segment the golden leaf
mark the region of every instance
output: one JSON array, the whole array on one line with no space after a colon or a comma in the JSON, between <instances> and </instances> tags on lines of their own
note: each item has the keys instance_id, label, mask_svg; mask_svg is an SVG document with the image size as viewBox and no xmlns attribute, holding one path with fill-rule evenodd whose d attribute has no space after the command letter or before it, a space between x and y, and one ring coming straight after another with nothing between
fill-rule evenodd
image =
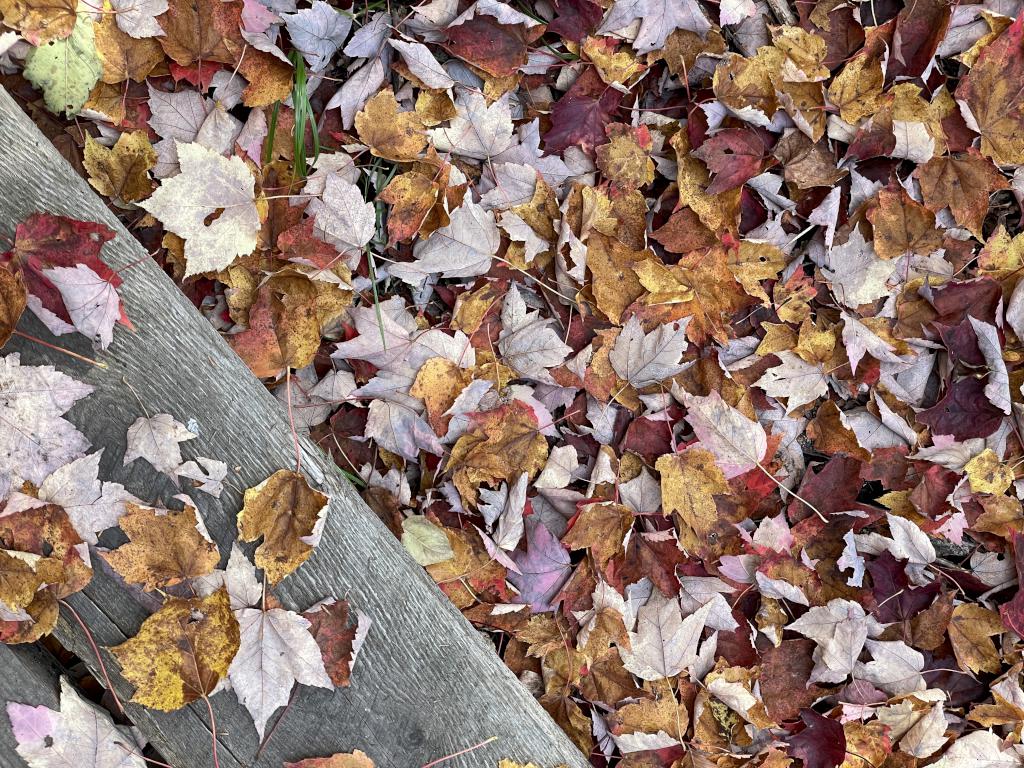
<instances>
[{"instance_id":1,"label":"golden leaf","mask_svg":"<svg viewBox=\"0 0 1024 768\"><path fill-rule=\"evenodd\" d=\"M650 156L651 138L645 125L635 129L614 123L609 142L596 148L597 164L604 176L623 188L635 188L651 183L654 179L654 164Z\"/></svg>"},{"instance_id":2,"label":"golden leaf","mask_svg":"<svg viewBox=\"0 0 1024 768\"><path fill-rule=\"evenodd\" d=\"M364 107L355 117L355 127L360 139L369 147L373 155L397 162L413 161L425 147L428 142L421 119L415 112L399 112L397 102L392 91L388 88L378 93L366 103Z\"/></svg>"},{"instance_id":3,"label":"golden leaf","mask_svg":"<svg viewBox=\"0 0 1024 768\"><path fill-rule=\"evenodd\" d=\"M884 74L878 57L862 54L853 58L837 75L827 89L829 100L840 109L840 117L849 124L856 124L864 118L872 116L880 109L883 102L882 92L884 83Z\"/></svg>"},{"instance_id":4,"label":"golden leaf","mask_svg":"<svg viewBox=\"0 0 1024 768\"><path fill-rule=\"evenodd\" d=\"M286 768L374 768L374 763L365 753L359 750L349 753L339 753L327 757L311 758L284 764Z\"/></svg>"},{"instance_id":5,"label":"golden leaf","mask_svg":"<svg viewBox=\"0 0 1024 768\"><path fill-rule=\"evenodd\" d=\"M429 358L421 367L409 391L410 396L422 399L427 409L428 422L437 434L445 434L449 418L444 415L451 407L460 393L472 380L471 374L450 360L440 357Z\"/></svg>"},{"instance_id":6,"label":"golden leaf","mask_svg":"<svg viewBox=\"0 0 1024 768\"><path fill-rule=\"evenodd\" d=\"M480 484L495 484L501 480L511 481L521 473L527 473L531 479L542 469L548 455L548 446L534 412L524 403L517 399L498 408L471 416L470 427L466 434L462 435L453 447L447 465L447 471L452 472L454 484L465 502L475 504Z\"/></svg>"},{"instance_id":7,"label":"golden leaf","mask_svg":"<svg viewBox=\"0 0 1024 768\"><path fill-rule=\"evenodd\" d=\"M571 528L562 539L562 543L572 550L589 549L598 568L603 569L614 556L621 551L626 533L632 526L634 518L632 511L623 505L611 503L595 503L585 505Z\"/></svg>"},{"instance_id":8,"label":"golden leaf","mask_svg":"<svg viewBox=\"0 0 1024 768\"><path fill-rule=\"evenodd\" d=\"M27 291L19 274L13 273L5 267L0 267L0 347L4 346L13 334L18 321L27 305Z\"/></svg>"},{"instance_id":9,"label":"golden leaf","mask_svg":"<svg viewBox=\"0 0 1024 768\"><path fill-rule=\"evenodd\" d=\"M593 277L591 288L598 309L613 323L619 323L626 308L645 292L634 270L639 262L654 255L649 252L635 252L614 238L595 232L588 238L587 265Z\"/></svg>"},{"instance_id":10,"label":"golden leaf","mask_svg":"<svg viewBox=\"0 0 1024 768\"><path fill-rule=\"evenodd\" d=\"M987 448L969 461L964 467L972 491L976 493L1003 494L1014 481L1014 473L1012 469L1001 462L998 456L991 448Z\"/></svg>"},{"instance_id":11,"label":"golden leaf","mask_svg":"<svg viewBox=\"0 0 1024 768\"><path fill-rule=\"evenodd\" d=\"M12 611L16 611L23 608L32 602L38 589L43 583L43 579L28 560L39 560L28 555L17 556L19 554L0 550L0 600L6 608Z\"/></svg>"},{"instance_id":12,"label":"golden leaf","mask_svg":"<svg viewBox=\"0 0 1024 768\"><path fill-rule=\"evenodd\" d=\"M231 610L227 591L222 588L205 598L182 599L170 597L159 610L144 621L137 634L125 642L110 649L121 666L123 676L137 687L132 702L161 711L173 711L210 694L225 675L240 643L239 625Z\"/></svg>"},{"instance_id":13,"label":"golden leaf","mask_svg":"<svg viewBox=\"0 0 1024 768\"><path fill-rule=\"evenodd\" d=\"M269 583L275 584L295 570L310 557L316 543L328 500L327 496L310 488L305 478L296 472L280 470L256 486L245 491L242 511L238 514L239 539L250 542L262 537L264 541L255 552L255 564L264 570Z\"/></svg>"},{"instance_id":14,"label":"golden leaf","mask_svg":"<svg viewBox=\"0 0 1024 768\"><path fill-rule=\"evenodd\" d=\"M991 637L1004 633L1005 629L998 613L989 610L977 604L966 603L954 607L948 631L955 655L959 664L975 673L981 672L998 673L1002 668L999 655Z\"/></svg>"},{"instance_id":15,"label":"golden leaf","mask_svg":"<svg viewBox=\"0 0 1024 768\"><path fill-rule=\"evenodd\" d=\"M142 585L147 590L169 587L189 579L207 575L217 567L220 557L216 544L210 541L199 531L196 509L188 506L182 511L162 510L127 503L126 511L118 523L129 539L128 543L101 556L129 583Z\"/></svg>"},{"instance_id":16,"label":"golden leaf","mask_svg":"<svg viewBox=\"0 0 1024 768\"><path fill-rule=\"evenodd\" d=\"M729 249L729 269L748 295L760 299L765 306L770 304L769 297L760 284L762 280L775 279L786 265L786 256L778 247L770 243L750 240L742 240L737 248Z\"/></svg>"},{"instance_id":17,"label":"golden leaf","mask_svg":"<svg viewBox=\"0 0 1024 768\"><path fill-rule=\"evenodd\" d=\"M655 467L661 476L662 504L664 514L677 514L682 524L679 536L680 543L686 550L696 550L706 545L708 536L717 526L719 517L714 495L729 493L730 487L721 469L717 466L714 454L705 449L692 447L681 453L667 454L658 458Z\"/></svg>"},{"instance_id":18,"label":"golden leaf","mask_svg":"<svg viewBox=\"0 0 1024 768\"><path fill-rule=\"evenodd\" d=\"M122 132L113 148L108 149L87 135L83 163L89 175L89 183L102 195L128 202L134 202L148 197L153 189L148 171L155 166L158 158L144 131Z\"/></svg>"},{"instance_id":19,"label":"golden leaf","mask_svg":"<svg viewBox=\"0 0 1024 768\"><path fill-rule=\"evenodd\" d=\"M135 39L124 32L117 26L116 12L106 13L95 27L95 39L96 51L102 66L101 80L107 84L118 84L130 79L136 82L143 82L156 67L164 61L164 52L155 38L147 38Z\"/></svg>"},{"instance_id":20,"label":"golden leaf","mask_svg":"<svg viewBox=\"0 0 1024 768\"><path fill-rule=\"evenodd\" d=\"M619 42L611 38L603 38L587 37L582 46L582 52L594 66L602 80L609 85L616 83L626 85L638 74L645 71L646 67L627 49L615 52Z\"/></svg>"},{"instance_id":21,"label":"golden leaf","mask_svg":"<svg viewBox=\"0 0 1024 768\"><path fill-rule=\"evenodd\" d=\"M663 731L673 738L681 740L685 738L689 723L689 713L684 703L677 699L671 684L667 679L653 682L645 683L645 687L653 689L654 698L641 700L621 707L614 714L622 733L633 733L637 732L652 733Z\"/></svg>"}]
</instances>

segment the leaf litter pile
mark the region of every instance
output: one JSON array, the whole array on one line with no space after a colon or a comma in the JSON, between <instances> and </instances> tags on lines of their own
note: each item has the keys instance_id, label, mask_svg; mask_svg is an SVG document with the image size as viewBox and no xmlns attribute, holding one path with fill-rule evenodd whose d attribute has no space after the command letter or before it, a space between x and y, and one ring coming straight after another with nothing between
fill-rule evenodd
<instances>
[{"instance_id":1,"label":"leaf litter pile","mask_svg":"<svg viewBox=\"0 0 1024 768\"><path fill-rule=\"evenodd\" d=\"M752 0L554 0L531 3L437 0L416 5L335 7L321 0L111 0L99 6L1 0L0 63L5 85L287 409L296 432L308 432L356 482L366 500L595 766L873 768L1023 766L1024 510L1024 233L1024 20L1018 0L756 3ZM43 452L5 430L0 471L0 635L9 642L33 641L53 627L60 601L89 582L90 554L164 601L135 637L113 651L140 704L168 710L211 695L227 679L261 733L294 684L344 686L370 620L331 598L303 616L279 606L254 568L273 586L302 563L316 544L326 498L285 469L248 492L238 523L242 542L262 541L252 561L234 545L225 568L194 509L157 510L96 475L100 457L63 415L88 389L49 367L27 367L8 354L0 369L3 419L53 443ZM78 330L104 349L129 320L99 250L115 233L101 225L37 213L19 224L0 273L0 340L28 307L57 335ZM142 458L191 489L218 494L228 468L214 457L183 461L179 445L194 435L170 414L156 414L132 425L125 462ZM33 766L46 764L48 747L86 724L126 743L134 738L65 689L61 712L9 704L19 750ZM274 688L250 663L271 634L292 660ZM129 541L110 552L96 546L98 533L117 524ZM372 766L372 755L336 755L334 766ZM181 658L180 632L208 658ZM166 660L167 677L147 673L149 658ZM296 519L280 526L280 498Z\"/></svg>"}]
</instances>

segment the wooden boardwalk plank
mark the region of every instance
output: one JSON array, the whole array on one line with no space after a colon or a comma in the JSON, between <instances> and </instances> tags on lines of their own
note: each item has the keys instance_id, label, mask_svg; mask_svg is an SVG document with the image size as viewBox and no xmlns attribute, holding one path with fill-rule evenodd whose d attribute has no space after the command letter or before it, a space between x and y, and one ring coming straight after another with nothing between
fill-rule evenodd
<instances>
[{"instance_id":1,"label":"wooden boardwalk plank","mask_svg":"<svg viewBox=\"0 0 1024 768\"><path fill-rule=\"evenodd\" d=\"M495 766L499 757L583 767L587 761L498 658L490 644L465 621L352 489L330 460L305 438L301 442L303 472L332 498L323 541L309 562L282 583L276 592L289 608L303 609L329 594L347 598L374 621L349 688L334 693L302 687L262 755L256 760L257 738L250 719L229 691L213 696L222 747L221 766L280 766L282 761L355 749L365 750L381 767L412 768L496 736L495 743L444 766ZM0 90L0 230L9 237L16 223L36 210L106 223L120 235L103 250L103 258L125 278L121 293L137 331L116 330L114 344L100 356L110 367L103 371L33 344L12 342L4 352L21 351L24 364L50 363L97 388L68 415L103 454L101 477L119 482L148 502L167 502L179 489L140 460L121 468L127 427L139 416L166 411L184 423L194 418L200 437L182 445L185 457L207 456L228 462L230 487L218 501L198 491L193 495L223 553L233 539L241 491L295 462L292 435L279 405L4 91ZM132 718L176 768L210 766L210 738L204 704L169 715L129 707ZM91 586L70 601L102 645L112 645L135 633L146 613L132 593L99 568ZM63 610L57 638L88 662L93 655L77 623ZM59 344L92 355L88 342L78 335L62 337ZM26 316L22 321L25 332L47 337L37 322ZM115 686L126 700L132 691L116 674ZM118 666L107 655L107 667L113 674Z\"/></svg>"}]
</instances>

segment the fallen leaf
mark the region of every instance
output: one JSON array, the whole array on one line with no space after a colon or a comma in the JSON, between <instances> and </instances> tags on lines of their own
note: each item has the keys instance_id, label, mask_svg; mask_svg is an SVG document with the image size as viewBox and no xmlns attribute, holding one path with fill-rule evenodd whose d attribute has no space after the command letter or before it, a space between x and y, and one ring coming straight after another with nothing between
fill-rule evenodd
<instances>
[{"instance_id":1,"label":"fallen leaf","mask_svg":"<svg viewBox=\"0 0 1024 768\"><path fill-rule=\"evenodd\" d=\"M142 506L128 502L125 513L117 522L130 541L102 556L129 584L140 584L147 590L161 589L207 575L215 569L220 559L218 548L210 539L193 506L180 511L163 510Z\"/></svg>"},{"instance_id":2,"label":"fallen leaf","mask_svg":"<svg viewBox=\"0 0 1024 768\"><path fill-rule=\"evenodd\" d=\"M157 163L157 156L144 131L122 133L112 149L107 149L90 137L87 138L83 162L89 173L89 182L100 194L130 202L135 202L148 197L152 188L148 171Z\"/></svg>"},{"instance_id":3,"label":"fallen leaf","mask_svg":"<svg viewBox=\"0 0 1024 768\"><path fill-rule=\"evenodd\" d=\"M157 612L145 620L135 636L110 650L121 666L123 677L137 687L132 702L161 711L170 712L211 694L225 675L239 647L240 639L238 622L231 612L227 592L221 588L207 597L189 599L169 598Z\"/></svg>"},{"instance_id":4,"label":"fallen leaf","mask_svg":"<svg viewBox=\"0 0 1024 768\"><path fill-rule=\"evenodd\" d=\"M179 443L198 437L169 414L157 414L151 417L138 417L127 430L127 445L123 461L124 466L139 458L146 460L158 471L172 476L182 463Z\"/></svg>"},{"instance_id":5,"label":"fallen leaf","mask_svg":"<svg viewBox=\"0 0 1024 768\"><path fill-rule=\"evenodd\" d=\"M141 753L142 744L131 729L114 723L110 715L78 694L67 678L62 676L60 680L60 711L43 706L32 706L15 702L7 702L6 709L18 753L31 768L144 768L146 762Z\"/></svg>"},{"instance_id":6,"label":"fallen leaf","mask_svg":"<svg viewBox=\"0 0 1024 768\"><path fill-rule=\"evenodd\" d=\"M319 540L328 503L328 496L310 488L304 477L296 472L281 469L256 486L246 490L242 509L238 514L239 538L243 541L254 541L262 537L263 541L256 550L255 561L257 567L262 568L271 584L276 584L308 559Z\"/></svg>"},{"instance_id":7,"label":"fallen leaf","mask_svg":"<svg viewBox=\"0 0 1024 768\"><path fill-rule=\"evenodd\" d=\"M256 247L256 237L260 224L254 198L254 178L242 159L235 157L227 159L199 144L175 142L182 173L164 181L149 199L141 202L140 206L159 219L167 229L185 240L186 277L205 272L215 272L227 267L238 257L248 255Z\"/></svg>"}]
</instances>

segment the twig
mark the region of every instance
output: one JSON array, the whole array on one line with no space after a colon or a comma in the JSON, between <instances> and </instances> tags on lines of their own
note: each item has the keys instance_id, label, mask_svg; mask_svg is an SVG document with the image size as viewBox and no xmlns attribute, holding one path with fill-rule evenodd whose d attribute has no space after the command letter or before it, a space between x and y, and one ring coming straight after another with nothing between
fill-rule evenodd
<instances>
[{"instance_id":1,"label":"twig","mask_svg":"<svg viewBox=\"0 0 1024 768\"><path fill-rule=\"evenodd\" d=\"M110 692L117 706L120 713L124 714L124 707L117 694L107 672L106 668L91 632L75 609L64 598L57 601L68 610L76 620L85 634L86 638L89 643L97 661L97 663L108 691Z\"/></svg>"},{"instance_id":2,"label":"twig","mask_svg":"<svg viewBox=\"0 0 1024 768\"><path fill-rule=\"evenodd\" d=\"M421 766L421 768L430 768L453 758L469 753L489 744L497 740L498 737L493 736L473 746L437 759Z\"/></svg>"},{"instance_id":3,"label":"twig","mask_svg":"<svg viewBox=\"0 0 1024 768\"><path fill-rule=\"evenodd\" d=\"M45 347L62 353L78 360L104 369L109 368L106 363L84 356L72 351L45 341L16 329L14 329L14 334Z\"/></svg>"}]
</instances>

